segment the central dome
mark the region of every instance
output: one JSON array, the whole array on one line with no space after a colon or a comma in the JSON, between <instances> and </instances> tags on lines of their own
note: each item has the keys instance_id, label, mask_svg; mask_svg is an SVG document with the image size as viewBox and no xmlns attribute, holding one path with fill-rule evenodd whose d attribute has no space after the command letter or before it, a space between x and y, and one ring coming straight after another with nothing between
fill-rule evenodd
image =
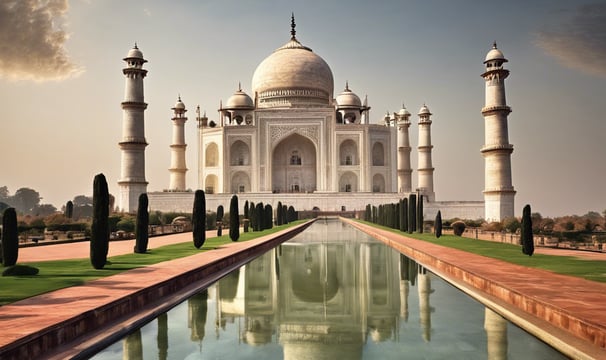
<instances>
[{"instance_id":1,"label":"central dome","mask_svg":"<svg viewBox=\"0 0 606 360\"><path fill-rule=\"evenodd\" d=\"M302 45L293 35L291 40L283 46L279 48L261 62L254 73L252 81L252 89L257 99L259 108L272 108L322 106L331 106L334 84L332 72L327 63L309 48Z\"/></svg>"}]
</instances>

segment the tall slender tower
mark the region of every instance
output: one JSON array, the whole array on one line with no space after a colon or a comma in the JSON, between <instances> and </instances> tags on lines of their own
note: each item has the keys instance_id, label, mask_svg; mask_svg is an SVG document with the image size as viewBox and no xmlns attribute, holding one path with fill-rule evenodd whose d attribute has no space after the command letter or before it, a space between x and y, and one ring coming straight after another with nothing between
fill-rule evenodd
<instances>
[{"instance_id":1,"label":"tall slender tower","mask_svg":"<svg viewBox=\"0 0 606 360\"><path fill-rule=\"evenodd\" d=\"M172 144L170 145L171 151L171 167L169 168L170 176L170 180L169 191L186 191L186 173L188 169L186 168L185 151L187 146L185 142L185 136L184 125L187 120L185 114L187 111L179 95L177 102L173 108L174 115L172 118L173 123Z\"/></svg>"},{"instance_id":2,"label":"tall slender tower","mask_svg":"<svg viewBox=\"0 0 606 360\"><path fill-rule=\"evenodd\" d=\"M409 138L409 132L410 122L409 118L411 114L403 105L401 110L396 114L397 126L397 165L398 193L410 193L412 190L412 173L410 157L411 149Z\"/></svg>"},{"instance_id":3,"label":"tall slender tower","mask_svg":"<svg viewBox=\"0 0 606 360\"><path fill-rule=\"evenodd\" d=\"M512 184L511 165L511 154L513 150L513 145L509 144L508 133L508 115L512 109L506 104L505 87L505 81L510 71L503 68L503 64L508 61L494 43L493 47L488 53L484 62L487 70L481 75L485 81L485 105L482 111L485 121L485 143L481 150L483 156L485 160L485 188L484 192L485 208L485 220L490 221L500 221L505 218L514 216L514 198L516 193Z\"/></svg>"},{"instance_id":4,"label":"tall slender tower","mask_svg":"<svg viewBox=\"0 0 606 360\"><path fill-rule=\"evenodd\" d=\"M433 146L431 143L431 126L432 122L430 118L432 114L426 105L424 104L419 111L419 127L418 150L418 191L427 198L429 202L435 201L435 197L433 181L433 175L434 169L432 165L432 152Z\"/></svg>"},{"instance_id":5,"label":"tall slender tower","mask_svg":"<svg viewBox=\"0 0 606 360\"><path fill-rule=\"evenodd\" d=\"M137 208L139 195L146 192L148 183L145 178L145 149L147 145L144 133L144 112L147 106L144 100L144 91L143 80L147 73L142 67L146 61L135 43L134 48L130 50L124 60L128 66L122 70L126 78L124 100L121 104L123 111L123 121L122 140L118 143L121 150L121 177L118 182L119 188L119 208L126 212L134 212Z\"/></svg>"}]
</instances>

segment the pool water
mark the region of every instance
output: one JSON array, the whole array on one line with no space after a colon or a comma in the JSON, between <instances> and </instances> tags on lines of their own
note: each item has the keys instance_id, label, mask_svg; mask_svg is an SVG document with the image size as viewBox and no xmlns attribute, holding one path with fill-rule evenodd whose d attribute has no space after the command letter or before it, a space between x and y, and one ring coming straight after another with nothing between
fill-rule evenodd
<instances>
[{"instance_id":1,"label":"pool water","mask_svg":"<svg viewBox=\"0 0 606 360\"><path fill-rule=\"evenodd\" d=\"M339 359L566 359L563 355L519 328L403 255L350 226L335 220L319 220L302 233L226 276L215 284L192 297L125 338L97 354L93 359Z\"/></svg>"}]
</instances>

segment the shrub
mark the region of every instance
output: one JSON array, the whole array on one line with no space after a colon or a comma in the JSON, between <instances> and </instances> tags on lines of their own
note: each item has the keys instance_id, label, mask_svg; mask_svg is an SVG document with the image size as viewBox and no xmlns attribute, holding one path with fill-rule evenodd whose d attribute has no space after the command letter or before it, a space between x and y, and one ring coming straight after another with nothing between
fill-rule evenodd
<instances>
[{"instance_id":1,"label":"shrub","mask_svg":"<svg viewBox=\"0 0 606 360\"><path fill-rule=\"evenodd\" d=\"M135 223L135 219L128 215L124 215L121 219L116 225L117 230L119 231L123 231L129 233L131 233L135 231L136 224Z\"/></svg>"},{"instance_id":2,"label":"shrub","mask_svg":"<svg viewBox=\"0 0 606 360\"><path fill-rule=\"evenodd\" d=\"M204 191L199 189L195 193L193 209L192 215L193 237L194 246L198 249L202 247L206 239L206 223L207 219L206 212L206 206L205 195Z\"/></svg>"},{"instance_id":3,"label":"shrub","mask_svg":"<svg viewBox=\"0 0 606 360\"><path fill-rule=\"evenodd\" d=\"M11 208L4 210L2 221L3 226L2 237L2 261L5 267L12 266L16 264L18 257L19 241L18 237L17 218L15 208Z\"/></svg>"},{"instance_id":4,"label":"shrub","mask_svg":"<svg viewBox=\"0 0 606 360\"><path fill-rule=\"evenodd\" d=\"M15 265L8 267L2 272L2 276L31 276L36 275L39 273L39 269L31 266L23 265Z\"/></svg>"},{"instance_id":5,"label":"shrub","mask_svg":"<svg viewBox=\"0 0 606 360\"><path fill-rule=\"evenodd\" d=\"M138 208L136 222L136 241L134 249L134 253L145 253L147 250L149 238L149 226L148 197L146 193L142 193L139 197L138 202Z\"/></svg>"},{"instance_id":6,"label":"shrub","mask_svg":"<svg viewBox=\"0 0 606 360\"><path fill-rule=\"evenodd\" d=\"M238 241L240 233L239 232L239 214L238 199L237 195L233 195L230 202L230 210L229 214L230 214L229 234L231 241Z\"/></svg>"},{"instance_id":7,"label":"shrub","mask_svg":"<svg viewBox=\"0 0 606 360\"><path fill-rule=\"evenodd\" d=\"M459 236L460 236L464 233L466 226L464 222L462 221L455 221L455 222L451 224L451 225L453 229L454 235Z\"/></svg>"},{"instance_id":8,"label":"shrub","mask_svg":"<svg viewBox=\"0 0 606 360\"><path fill-rule=\"evenodd\" d=\"M109 215L109 195L107 183L104 174L99 174L95 176L93 184L93 217L91 226L90 257L91 263L95 269L102 269L106 263L107 259L107 255L109 248L109 225L108 221Z\"/></svg>"}]
</instances>

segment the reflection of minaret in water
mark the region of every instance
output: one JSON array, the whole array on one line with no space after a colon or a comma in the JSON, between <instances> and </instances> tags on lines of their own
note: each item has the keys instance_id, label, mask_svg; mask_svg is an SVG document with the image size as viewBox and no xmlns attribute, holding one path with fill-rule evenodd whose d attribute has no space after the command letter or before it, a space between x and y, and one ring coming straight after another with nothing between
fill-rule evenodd
<instances>
[{"instance_id":1,"label":"reflection of minaret in water","mask_svg":"<svg viewBox=\"0 0 606 360\"><path fill-rule=\"evenodd\" d=\"M408 320L408 306L409 284L409 278L410 280L409 271L409 265L410 259L404 255L400 254L400 310L400 316L404 321Z\"/></svg>"},{"instance_id":2,"label":"reflection of minaret in water","mask_svg":"<svg viewBox=\"0 0 606 360\"><path fill-rule=\"evenodd\" d=\"M487 338L487 359L492 360L503 360L507 359L508 342L507 335L507 320L487 307L485 309L485 314L484 329L486 330Z\"/></svg>"},{"instance_id":3,"label":"reflection of minaret in water","mask_svg":"<svg viewBox=\"0 0 606 360\"><path fill-rule=\"evenodd\" d=\"M204 290L188 299L188 326L191 330L190 338L192 341L199 342L201 349L202 340L204 339L207 316L207 307L208 291Z\"/></svg>"},{"instance_id":4,"label":"reflection of minaret in water","mask_svg":"<svg viewBox=\"0 0 606 360\"><path fill-rule=\"evenodd\" d=\"M143 360L143 355L141 333L140 329L136 330L136 331L130 334L124 339L123 344L123 360Z\"/></svg>"},{"instance_id":5,"label":"reflection of minaret in water","mask_svg":"<svg viewBox=\"0 0 606 360\"><path fill-rule=\"evenodd\" d=\"M431 314L430 316L431 309L430 305L429 296L431 292L431 283L430 276L422 266L419 266L418 281L419 309L420 324L423 331L423 339L428 343L431 339Z\"/></svg>"},{"instance_id":6,"label":"reflection of minaret in water","mask_svg":"<svg viewBox=\"0 0 606 360\"><path fill-rule=\"evenodd\" d=\"M166 360L168 352L168 334L167 313L162 313L164 314L159 315L157 319L158 332L157 333L158 358L160 360Z\"/></svg>"}]
</instances>

